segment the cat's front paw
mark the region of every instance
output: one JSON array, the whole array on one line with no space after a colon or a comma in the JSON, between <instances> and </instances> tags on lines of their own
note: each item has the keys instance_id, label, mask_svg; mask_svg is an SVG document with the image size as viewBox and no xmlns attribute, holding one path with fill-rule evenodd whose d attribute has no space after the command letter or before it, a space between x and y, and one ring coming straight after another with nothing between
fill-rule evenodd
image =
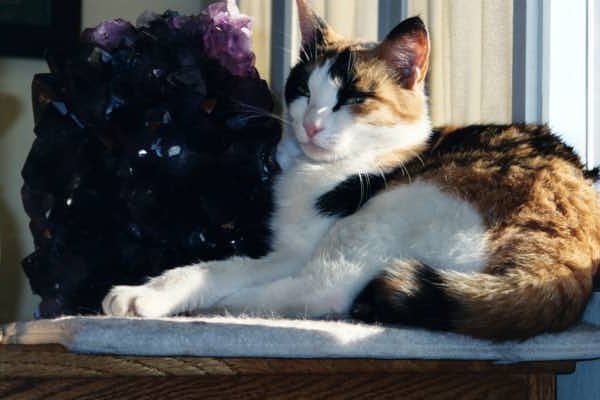
<instances>
[{"instance_id":1,"label":"cat's front paw","mask_svg":"<svg viewBox=\"0 0 600 400\"><path fill-rule=\"evenodd\" d=\"M162 317L172 315L175 307L169 301L159 290L146 285L138 286L114 286L102 302L102 307L105 314L113 316Z\"/></svg>"}]
</instances>

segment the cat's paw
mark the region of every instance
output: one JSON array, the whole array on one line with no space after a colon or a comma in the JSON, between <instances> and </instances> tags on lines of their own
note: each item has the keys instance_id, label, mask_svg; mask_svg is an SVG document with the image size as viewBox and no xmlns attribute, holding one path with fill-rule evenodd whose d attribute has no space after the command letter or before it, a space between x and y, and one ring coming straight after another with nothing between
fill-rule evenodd
<instances>
[{"instance_id":1,"label":"cat's paw","mask_svg":"<svg viewBox=\"0 0 600 400\"><path fill-rule=\"evenodd\" d=\"M138 286L114 286L103 301L102 306L103 310L106 315L117 316L158 317L162 317L174 314L174 305L170 303L169 299L165 297L161 291L146 285Z\"/></svg>"}]
</instances>

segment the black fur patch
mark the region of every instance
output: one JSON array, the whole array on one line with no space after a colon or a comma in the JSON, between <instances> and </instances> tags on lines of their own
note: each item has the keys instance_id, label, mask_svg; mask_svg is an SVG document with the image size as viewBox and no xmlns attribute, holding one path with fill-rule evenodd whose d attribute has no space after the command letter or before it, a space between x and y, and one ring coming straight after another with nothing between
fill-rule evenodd
<instances>
[{"instance_id":1,"label":"black fur patch","mask_svg":"<svg viewBox=\"0 0 600 400\"><path fill-rule=\"evenodd\" d=\"M377 322L410 325L439 330L449 330L453 328L453 322L459 310L459 303L445 292L443 279L435 269L425 265L419 265L415 272L414 280L417 288L409 293L404 292L393 284L395 278L390 278L387 272L372 280L355 299L351 308L351 317L370 323Z\"/></svg>"},{"instance_id":2,"label":"black fur patch","mask_svg":"<svg viewBox=\"0 0 600 400\"><path fill-rule=\"evenodd\" d=\"M320 196L317 200L315 206L321 215L325 216L340 217L346 217L356 212L370 199L385 188L387 179L393 174L378 175L369 174L365 175L355 175L351 176L339 184L330 191Z\"/></svg>"},{"instance_id":3,"label":"black fur patch","mask_svg":"<svg viewBox=\"0 0 600 400\"><path fill-rule=\"evenodd\" d=\"M333 111L337 111L354 92L356 92L354 86L356 79L356 72L352 63L353 58L352 51L347 48L338 54L329 71L329 75L340 82L340 88L337 95L338 101L333 107Z\"/></svg>"},{"instance_id":4,"label":"black fur patch","mask_svg":"<svg viewBox=\"0 0 600 400\"><path fill-rule=\"evenodd\" d=\"M292 68L286 82L284 97L288 105L293 101L298 98L304 96L300 88L304 88L304 90L308 91L308 79L312 70L315 67L310 64L304 62L300 62Z\"/></svg>"},{"instance_id":5,"label":"black fur patch","mask_svg":"<svg viewBox=\"0 0 600 400\"><path fill-rule=\"evenodd\" d=\"M592 179L594 183L600 181L600 167L594 167L593 169L589 170L584 170L584 176L588 179Z\"/></svg>"},{"instance_id":6,"label":"black fur patch","mask_svg":"<svg viewBox=\"0 0 600 400\"><path fill-rule=\"evenodd\" d=\"M364 99L374 96L375 86L368 92L358 90L356 86L357 80L357 72L355 68L353 60L358 56L355 53L361 52L363 48L352 49L346 48L337 55L329 71L329 75L334 79L338 80L341 84L337 94L337 103L333 106L333 111L337 111L344 105L346 105L349 99L357 98Z\"/></svg>"},{"instance_id":7,"label":"black fur patch","mask_svg":"<svg viewBox=\"0 0 600 400\"><path fill-rule=\"evenodd\" d=\"M598 175L597 170L586 170L573 148L562 142L559 136L551 132L547 126L543 125L517 124L507 125L486 124L488 125L470 125L458 129L438 143L441 133L440 131L434 130L430 140L432 148L429 156L441 156L452 153L464 153L463 162L473 161L468 157L468 153L482 150L499 154L506 154L507 158L503 163L501 159L499 164L512 165L528 164L527 157L546 156L552 156L560 158L574 165L582 170L587 177L594 178ZM519 158L510 153L524 143L528 145L535 150L531 155ZM493 137L499 135L514 126L521 134L511 138L506 138L493 145Z\"/></svg>"},{"instance_id":8,"label":"black fur patch","mask_svg":"<svg viewBox=\"0 0 600 400\"><path fill-rule=\"evenodd\" d=\"M334 79L339 79L343 87L351 84L355 79L355 71L353 67L352 62L353 57L352 52L348 47L339 53L331 66L329 71L329 75Z\"/></svg>"}]
</instances>

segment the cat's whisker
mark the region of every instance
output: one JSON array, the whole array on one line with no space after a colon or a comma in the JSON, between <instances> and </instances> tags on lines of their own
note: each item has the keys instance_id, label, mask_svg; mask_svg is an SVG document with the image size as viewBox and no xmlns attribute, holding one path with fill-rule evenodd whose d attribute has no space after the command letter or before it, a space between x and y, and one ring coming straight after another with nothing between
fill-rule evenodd
<instances>
[{"instance_id":1,"label":"cat's whisker","mask_svg":"<svg viewBox=\"0 0 600 400\"><path fill-rule=\"evenodd\" d=\"M284 46L275 46L274 45L275 49L280 50L284 52L289 55L292 54L292 50L291 49Z\"/></svg>"},{"instance_id":2,"label":"cat's whisker","mask_svg":"<svg viewBox=\"0 0 600 400\"><path fill-rule=\"evenodd\" d=\"M300 57L301 59L303 55L308 61L310 59L310 55L309 54L304 46L301 46L300 49L301 55L300 53Z\"/></svg>"},{"instance_id":3,"label":"cat's whisker","mask_svg":"<svg viewBox=\"0 0 600 400\"><path fill-rule=\"evenodd\" d=\"M383 181L384 185L384 188L387 188L387 180L383 168L378 164L375 165L376 170L381 177Z\"/></svg>"},{"instance_id":4,"label":"cat's whisker","mask_svg":"<svg viewBox=\"0 0 600 400\"><path fill-rule=\"evenodd\" d=\"M240 118L242 120L247 121L255 119L257 119L265 117L266 116L261 115L257 115L247 114L245 116Z\"/></svg>"},{"instance_id":5,"label":"cat's whisker","mask_svg":"<svg viewBox=\"0 0 600 400\"><path fill-rule=\"evenodd\" d=\"M387 188L388 185L386 176L384 171L382 170L384 169L379 168L380 173L384 183L384 187Z\"/></svg>"},{"instance_id":6,"label":"cat's whisker","mask_svg":"<svg viewBox=\"0 0 600 400\"><path fill-rule=\"evenodd\" d=\"M258 107L253 106L245 103L237 102L235 103L240 107L239 111L248 114L257 118L262 117L266 117L275 119L289 126L293 126L292 122L279 115L272 113Z\"/></svg>"},{"instance_id":7,"label":"cat's whisker","mask_svg":"<svg viewBox=\"0 0 600 400\"><path fill-rule=\"evenodd\" d=\"M303 47L302 46L302 50L304 54L305 55L307 60L311 59L311 56L309 52Z\"/></svg>"},{"instance_id":8,"label":"cat's whisker","mask_svg":"<svg viewBox=\"0 0 600 400\"><path fill-rule=\"evenodd\" d=\"M364 186L364 185L362 177L362 172L358 172L358 177L360 185L360 195L357 207L358 208L360 207L365 197Z\"/></svg>"},{"instance_id":9,"label":"cat's whisker","mask_svg":"<svg viewBox=\"0 0 600 400\"><path fill-rule=\"evenodd\" d=\"M351 52L349 54L349 61L347 65L346 75L350 76L350 71L353 69L354 65L354 54L355 53Z\"/></svg>"},{"instance_id":10,"label":"cat's whisker","mask_svg":"<svg viewBox=\"0 0 600 400\"><path fill-rule=\"evenodd\" d=\"M421 162L422 166L425 166L425 163L419 152L413 151L409 152L416 157L414 158L416 158Z\"/></svg>"},{"instance_id":11,"label":"cat's whisker","mask_svg":"<svg viewBox=\"0 0 600 400\"><path fill-rule=\"evenodd\" d=\"M369 195L371 191L370 176L370 175L367 171L363 171L365 186L365 196L363 196L363 199L366 199Z\"/></svg>"},{"instance_id":12,"label":"cat's whisker","mask_svg":"<svg viewBox=\"0 0 600 400\"><path fill-rule=\"evenodd\" d=\"M407 175L410 184L411 182L412 184L412 178L404 162L400 162L400 166L402 169L406 177Z\"/></svg>"}]
</instances>

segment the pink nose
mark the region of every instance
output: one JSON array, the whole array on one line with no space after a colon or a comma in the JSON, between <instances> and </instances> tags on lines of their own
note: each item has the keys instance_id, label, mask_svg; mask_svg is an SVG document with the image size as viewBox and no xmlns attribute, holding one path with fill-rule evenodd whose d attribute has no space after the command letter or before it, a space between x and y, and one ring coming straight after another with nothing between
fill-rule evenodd
<instances>
[{"instance_id":1,"label":"pink nose","mask_svg":"<svg viewBox=\"0 0 600 400\"><path fill-rule=\"evenodd\" d=\"M307 123L303 123L304 128L309 138L311 138L315 136L324 129L322 128L324 127L319 127L315 125Z\"/></svg>"}]
</instances>

